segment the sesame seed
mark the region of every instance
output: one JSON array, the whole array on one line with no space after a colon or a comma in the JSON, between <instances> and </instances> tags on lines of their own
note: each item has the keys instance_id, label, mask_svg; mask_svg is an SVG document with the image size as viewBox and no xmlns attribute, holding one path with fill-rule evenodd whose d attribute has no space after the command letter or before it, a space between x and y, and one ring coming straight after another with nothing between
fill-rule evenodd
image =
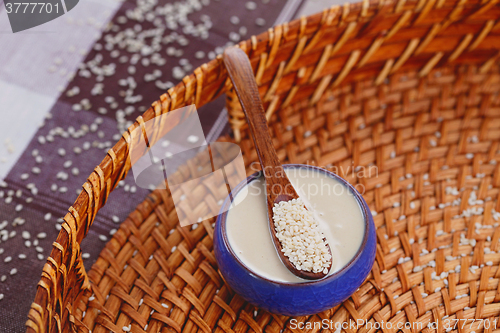
<instances>
[{"instance_id":1,"label":"sesame seed","mask_svg":"<svg viewBox=\"0 0 500 333\"><path fill-rule=\"evenodd\" d=\"M16 272L18 272L16 268L14 268L10 270L10 275L14 275L18 273Z\"/></svg>"},{"instance_id":2,"label":"sesame seed","mask_svg":"<svg viewBox=\"0 0 500 333\"><path fill-rule=\"evenodd\" d=\"M107 241L107 237L104 235L99 235L99 239L102 241Z\"/></svg>"},{"instance_id":3,"label":"sesame seed","mask_svg":"<svg viewBox=\"0 0 500 333\"><path fill-rule=\"evenodd\" d=\"M249 2L246 2L245 6L247 10L251 10L252 11L256 9L257 8L257 4L256 3L252 1L247 1Z\"/></svg>"},{"instance_id":4,"label":"sesame seed","mask_svg":"<svg viewBox=\"0 0 500 333\"><path fill-rule=\"evenodd\" d=\"M43 254L42 253L38 253L37 255L37 259L41 261L43 261L45 258Z\"/></svg>"},{"instance_id":5,"label":"sesame seed","mask_svg":"<svg viewBox=\"0 0 500 333\"><path fill-rule=\"evenodd\" d=\"M4 258L4 262L7 263L11 262L12 261L12 257L11 256L7 256L9 257Z\"/></svg>"},{"instance_id":6,"label":"sesame seed","mask_svg":"<svg viewBox=\"0 0 500 333\"><path fill-rule=\"evenodd\" d=\"M82 256L83 259L86 259L90 258L90 254L88 253L83 253Z\"/></svg>"},{"instance_id":7,"label":"sesame seed","mask_svg":"<svg viewBox=\"0 0 500 333\"><path fill-rule=\"evenodd\" d=\"M47 236L48 235L44 232L40 232L42 233L37 234L37 238L41 239L45 239Z\"/></svg>"},{"instance_id":8,"label":"sesame seed","mask_svg":"<svg viewBox=\"0 0 500 333\"><path fill-rule=\"evenodd\" d=\"M201 51L197 51L195 54L195 58L200 59L204 58L205 56L205 52Z\"/></svg>"},{"instance_id":9,"label":"sesame seed","mask_svg":"<svg viewBox=\"0 0 500 333\"><path fill-rule=\"evenodd\" d=\"M235 16L231 16L230 18L230 22L235 25L237 25L241 22L240 21L239 17Z\"/></svg>"},{"instance_id":10,"label":"sesame seed","mask_svg":"<svg viewBox=\"0 0 500 333\"><path fill-rule=\"evenodd\" d=\"M258 26L264 26L266 23L265 19L258 17L260 18L256 18L255 23Z\"/></svg>"},{"instance_id":11,"label":"sesame seed","mask_svg":"<svg viewBox=\"0 0 500 333\"><path fill-rule=\"evenodd\" d=\"M44 220L46 221L49 221L51 219L52 215L50 212L48 214L47 212L44 216Z\"/></svg>"}]
</instances>

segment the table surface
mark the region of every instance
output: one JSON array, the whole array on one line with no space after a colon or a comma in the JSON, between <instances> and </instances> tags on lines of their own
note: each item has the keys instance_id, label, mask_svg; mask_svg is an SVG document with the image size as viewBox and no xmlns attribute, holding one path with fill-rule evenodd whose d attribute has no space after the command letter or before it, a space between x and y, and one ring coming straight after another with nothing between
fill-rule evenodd
<instances>
[{"instance_id":1,"label":"table surface","mask_svg":"<svg viewBox=\"0 0 500 333\"><path fill-rule=\"evenodd\" d=\"M308 15L340 1L336 0L253 0L204 0L187 2L158 0L148 9L131 0L82 0L74 9L57 19L26 31L13 34L5 11L0 7L0 111L2 118L0 125L0 189L0 332L22 332L43 266L60 228L61 218L75 199L87 177L134 119L138 116L169 87L176 84L196 67L214 58L226 46L267 30L272 26L302 15ZM138 188L130 174L111 195L106 206L102 208L82 245L87 271L99 254L110 234L147 194L149 190ZM228 129L223 97L198 110L207 142L214 141ZM142 37L157 24L166 24L153 21L161 17L156 10L168 4L167 13L178 13L162 19L171 25L158 34L159 50L153 51L154 38ZM134 19L132 13L140 10L148 13L142 22ZM127 90L133 99L123 98ZM119 43L131 45L128 49Z\"/></svg>"}]
</instances>

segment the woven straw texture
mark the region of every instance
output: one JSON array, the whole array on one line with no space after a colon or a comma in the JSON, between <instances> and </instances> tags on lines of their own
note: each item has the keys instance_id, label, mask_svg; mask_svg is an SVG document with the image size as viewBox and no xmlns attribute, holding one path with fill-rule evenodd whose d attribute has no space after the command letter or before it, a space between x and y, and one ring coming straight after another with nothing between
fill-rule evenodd
<instances>
[{"instance_id":1,"label":"woven straw texture","mask_svg":"<svg viewBox=\"0 0 500 333\"><path fill-rule=\"evenodd\" d=\"M378 238L376 262L366 282L345 303L317 315L297 318L299 322L318 322L325 318L334 322L362 319L372 322L389 322L439 323L423 330L444 332L446 319L492 319L487 331L495 330L494 319L500 315L500 229L495 222L500 216L500 155L500 79L498 63L500 45L499 0L432 0L406 1L366 1L336 8L274 28L239 45L250 55L278 154L283 163L309 163L333 169L364 192L364 197L374 214ZM169 192L155 190L125 219L87 275L82 263L80 245L109 194L127 174L131 165L128 153L131 131L158 115L194 103L198 108L225 92L234 136L220 139L240 144L248 170L257 157L240 108L220 58L200 67L164 95L134 123L91 174L81 194L70 209L44 269L27 322L27 332L222 332L299 332L287 317L269 314L243 301L223 283L212 252L213 219L201 222L197 228L180 228ZM206 206L210 204L211 194L203 187L196 192L202 203L191 210L202 217ZM453 329L460 332L483 331L477 324ZM418 328L404 328L403 332L418 332ZM358 166L371 168L361 174ZM156 124L167 129L175 124ZM179 176L191 174L186 167ZM317 333L320 328L303 330Z\"/></svg>"}]
</instances>

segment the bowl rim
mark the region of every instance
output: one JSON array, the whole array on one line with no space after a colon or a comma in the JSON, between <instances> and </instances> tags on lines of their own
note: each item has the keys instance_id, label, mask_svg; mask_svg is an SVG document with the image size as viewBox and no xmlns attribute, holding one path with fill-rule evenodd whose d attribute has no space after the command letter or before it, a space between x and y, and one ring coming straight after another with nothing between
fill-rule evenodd
<instances>
[{"instance_id":1,"label":"bowl rim","mask_svg":"<svg viewBox=\"0 0 500 333\"><path fill-rule=\"evenodd\" d=\"M255 272L243 263L233 250L227 238L226 227L227 216L229 211L228 207L236 195L242 188L258 178L262 176L262 171L258 171L249 176L235 187L231 192L232 196L227 196L221 208L222 213L218 215L216 222L221 228L222 240L230 253L236 260L239 265L251 275L257 278L273 284L284 286L297 287L309 286L319 284L324 284L336 279L342 275L353 266L356 261L360 258L367 245L370 233L370 222L373 218L367 208L366 203L360 193L351 184L341 177L329 170L316 166L304 164L283 164L283 168L306 168L315 170L321 172L334 179L340 182L348 188L357 200L363 214L365 225L363 240L358 250L351 260L346 265L336 272L329 275L321 279L315 280L306 280L303 282L287 282L272 280L261 275Z\"/></svg>"}]
</instances>

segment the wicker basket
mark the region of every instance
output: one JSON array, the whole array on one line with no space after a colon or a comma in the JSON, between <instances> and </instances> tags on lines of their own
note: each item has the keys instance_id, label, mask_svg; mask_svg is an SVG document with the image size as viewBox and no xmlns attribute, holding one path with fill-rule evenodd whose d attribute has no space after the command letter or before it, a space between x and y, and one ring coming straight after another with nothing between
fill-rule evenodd
<instances>
[{"instance_id":1,"label":"wicker basket","mask_svg":"<svg viewBox=\"0 0 500 333\"><path fill-rule=\"evenodd\" d=\"M365 188L364 198L375 213L378 238L377 258L369 278L351 298L335 308L313 316L296 318L300 322L367 320L372 323L439 323L423 330L444 332L447 319L491 319L488 331L496 329L494 320L500 313L499 229L495 224L500 214L500 156L498 152L500 136L500 80L498 64L500 41L498 0L452 0L386 1L381 0L334 7L321 13L279 26L239 44L249 55L255 71L279 157L286 163L309 163L335 169L346 179ZM178 225L172 201L167 191L153 191L122 224L88 274L82 264L80 245L97 213L119 181L125 177L131 166L128 154L131 130L158 115L194 103L198 108L225 92L234 138L226 137L219 140L239 142L247 166L258 160L240 108L220 58L197 69L164 95L133 124L89 177L80 196L71 207L45 266L27 322L28 332L122 332L124 327L132 332L264 332L299 331L287 317L270 314L245 302L228 288L218 273L212 250L213 220L204 220L196 230ZM358 174L352 166L376 166L376 174ZM459 332L483 331L468 324ZM210 194L200 187L198 195L210 199ZM421 328L402 328L406 332L418 332ZM356 330L347 326L346 333Z\"/></svg>"}]
</instances>

